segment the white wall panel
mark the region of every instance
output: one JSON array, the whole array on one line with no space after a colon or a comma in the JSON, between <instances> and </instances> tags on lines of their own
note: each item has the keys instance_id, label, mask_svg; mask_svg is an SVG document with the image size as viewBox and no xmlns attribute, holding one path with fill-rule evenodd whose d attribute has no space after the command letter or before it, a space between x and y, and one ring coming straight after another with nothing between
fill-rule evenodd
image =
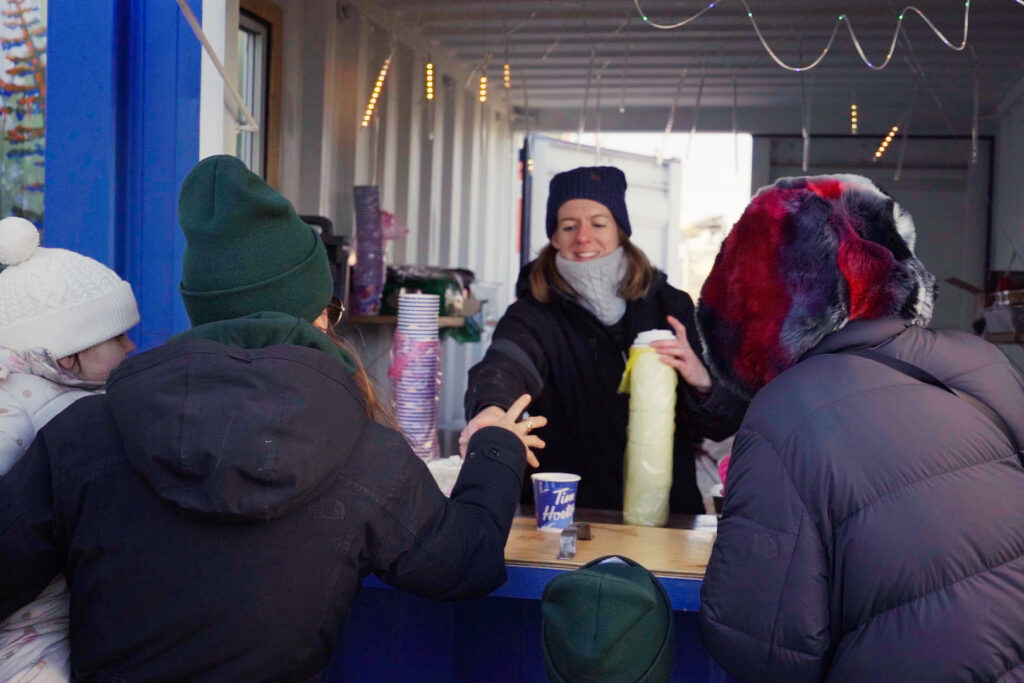
<instances>
[{"instance_id":1,"label":"white wall panel","mask_svg":"<svg viewBox=\"0 0 1024 683\"><path fill-rule=\"evenodd\" d=\"M993 270L1024 270L1024 81L1021 81L1009 96L1000 109L1001 113L996 140L994 171L994 195L993 199L991 265ZM1001 347L1018 366L1024 368L1024 347L1005 345Z\"/></svg>"},{"instance_id":2,"label":"white wall panel","mask_svg":"<svg viewBox=\"0 0 1024 683\"><path fill-rule=\"evenodd\" d=\"M282 149L282 190L302 213L318 213L332 219L337 234L352 233L352 185L375 183L381 185L382 209L394 212L409 229L407 237L389 246L391 262L468 267L485 283L500 283L500 294L489 305L500 311L507 307L518 268L518 190L515 175L516 152L506 104L496 88L492 102L480 104L473 89L465 88L467 73L440 55L431 55L435 64L435 99L429 104L423 97L423 68L428 56L422 43L403 34L402 27L390 25L362 2L347 3L347 13L339 5L312 0L278 0L284 12L285 35ZM441 410L442 426L457 429L462 422L462 399L467 369L483 355L486 344L444 343L445 380ZM392 326L362 325L352 335L371 374L385 390ZM382 62L394 46L393 56L374 122L368 129L359 126L368 96Z\"/></svg>"}]
</instances>

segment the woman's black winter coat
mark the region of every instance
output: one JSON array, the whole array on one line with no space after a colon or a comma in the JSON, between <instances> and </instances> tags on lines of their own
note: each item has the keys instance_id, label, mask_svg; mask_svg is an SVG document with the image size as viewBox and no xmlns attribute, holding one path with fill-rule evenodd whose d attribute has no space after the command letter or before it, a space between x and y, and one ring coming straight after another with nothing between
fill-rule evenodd
<instances>
[{"instance_id":1,"label":"woman's black winter coat","mask_svg":"<svg viewBox=\"0 0 1024 683\"><path fill-rule=\"evenodd\" d=\"M535 431L548 445L537 454L543 470L581 474L577 502L578 507L622 510L624 458L629 397L616 392L624 371L628 347L639 331L670 328L665 316L672 315L687 327L687 339L699 357L702 348L694 320L694 305L689 295L670 286L659 270L647 296L627 304L621 342L586 309L564 295L545 305L534 298L529 289L530 264L523 269L517 287L518 300L510 306L498 324L484 359L470 370L465 405L467 421L489 405L507 408L524 392L534 397L529 412L549 418L548 426ZM672 512L699 514L705 511L696 483L694 456L704 436L719 441L736 432L747 403L716 385L710 395L701 399L680 379L677 402L673 479L670 502ZM522 501L532 503L532 489L527 479Z\"/></svg>"}]
</instances>

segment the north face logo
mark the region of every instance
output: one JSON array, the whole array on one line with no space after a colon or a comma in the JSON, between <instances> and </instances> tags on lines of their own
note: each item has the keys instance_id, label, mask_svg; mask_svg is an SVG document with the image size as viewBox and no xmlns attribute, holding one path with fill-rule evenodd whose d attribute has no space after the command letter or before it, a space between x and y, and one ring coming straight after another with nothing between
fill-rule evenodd
<instances>
[{"instance_id":1,"label":"north face logo","mask_svg":"<svg viewBox=\"0 0 1024 683\"><path fill-rule=\"evenodd\" d=\"M340 500L328 499L322 499L313 502L307 506L307 512L311 514L315 518L331 520L343 520L346 512L343 504Z\"/></svg>"}]
</instances>

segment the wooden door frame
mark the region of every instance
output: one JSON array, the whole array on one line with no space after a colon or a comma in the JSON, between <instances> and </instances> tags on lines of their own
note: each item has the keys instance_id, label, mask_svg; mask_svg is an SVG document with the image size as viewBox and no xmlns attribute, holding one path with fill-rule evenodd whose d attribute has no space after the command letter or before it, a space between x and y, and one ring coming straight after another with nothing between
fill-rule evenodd
<instances>
[{"instance_id":1,"label":"wooden door frame","mask_svg":"<svg viewBox=\"0 0 1024 683\"><path fill-rule=\"evenodd\" d=\"M239 9L252 15L269 26L269 65L266 118L264 125L266 130L265 145L265 179L273 188L280 189L279 180L281 152L282 90L283 55L283 14L280 6L269 0L239 0Z\"/></svg>"}]
</instances>

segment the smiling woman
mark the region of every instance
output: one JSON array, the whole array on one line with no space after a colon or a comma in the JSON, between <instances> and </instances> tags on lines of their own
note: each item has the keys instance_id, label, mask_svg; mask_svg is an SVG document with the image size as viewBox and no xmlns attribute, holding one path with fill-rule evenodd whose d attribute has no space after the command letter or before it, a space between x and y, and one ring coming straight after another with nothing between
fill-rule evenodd
<instances>
[{"instance_id":1,"label":"smiling woman","mask_svg":"<svg viewBox=\"0 0 1024 683\"><path fill-rule=\"evenodd\" d=\"M468 424L460 440L464 445L477 430L493 423L517 395L528 393L535 399L529 409L549 418L549 424L535 432L548 444L539 457L541 471L580 474L579 507L621 511L623 499L623 467L629 401L617 392L624 369L626 350L640 331L671 327L670 340L653 345L661 361L676 369L680 377L672 451L671 511L694 514L705 511L695 480L694 453L704 436L719 440L732 434L742 417L744 402L714 385L700 359L701 346L693 320L693 302L687 294L669 285L667 279L631 241L632 230L625 202L626 178L620 169L607 166L579 168L556 174L551 181L545 221L549 242L521 273L515 302L499 322L486 356L470 371L465 406ZM532 503L532 489L524 487L522 502Z\"/></svg>"}]
</instances>

